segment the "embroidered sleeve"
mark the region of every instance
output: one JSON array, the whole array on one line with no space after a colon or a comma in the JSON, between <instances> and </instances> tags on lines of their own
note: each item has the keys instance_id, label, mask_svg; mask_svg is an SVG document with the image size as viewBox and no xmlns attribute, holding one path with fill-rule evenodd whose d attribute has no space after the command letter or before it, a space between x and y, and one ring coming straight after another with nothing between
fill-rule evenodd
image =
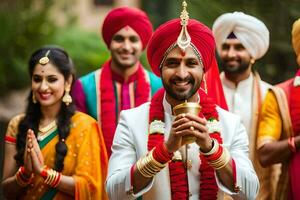
<instances>
[{"instance_id":1,"label":"embroidered sleeve","mask_svg":"<svg viewBox=\"0 0 300 200\"><path fill-rule=\"evenodd\" d=\"M24 114L19 114L21 115L18 115L11 119L8 125L7 132L6 130L5 142L8 143L15 144L16 142L17 135L18 131L18 127L19 123L24 116Z\"/></svg>"}]
</instances>

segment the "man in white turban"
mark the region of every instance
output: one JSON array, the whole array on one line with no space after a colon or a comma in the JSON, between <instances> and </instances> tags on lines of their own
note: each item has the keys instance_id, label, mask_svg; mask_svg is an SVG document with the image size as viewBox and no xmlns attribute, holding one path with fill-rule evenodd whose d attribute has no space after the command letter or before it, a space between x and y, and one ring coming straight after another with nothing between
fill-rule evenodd
<instances>
[{"instance_id":1,"label":"man in white turban","mask_svg":"<svg viewBox=\"0 0 300 200\"><path fill-rule=\"evenodd\" d=\"M270 168L264 168L259 164L256 148L257 130L258 118L260 111L260 106L264 99L268 89L272 86L261 80L257 72L252 72L252 67L256 60L262 57L267 52L269 45L269 31L263 22L252 16L239 12L233 12L224 14L217 18L213 25L212 29L214 34L218 53L222 62L223 71L221 74L221 80L224 90L226 101L230 112L232 112L240 116L247 130L249 138L249 146L250 158L253 163L258 176L260 180L261 187L257 199L271 199L272 191L275 186L272 186Z\"/></svg>"}]
</instances>

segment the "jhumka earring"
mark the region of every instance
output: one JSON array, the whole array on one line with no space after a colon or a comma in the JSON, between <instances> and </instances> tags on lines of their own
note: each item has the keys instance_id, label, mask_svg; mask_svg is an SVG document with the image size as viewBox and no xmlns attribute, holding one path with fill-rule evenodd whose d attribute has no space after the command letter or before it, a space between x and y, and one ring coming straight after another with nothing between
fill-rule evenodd
<instances>
[{"instance_id":1,"label":"jhumka earring","mask_svg":"<svg viewBox=\"0 0 300 200\"><path fill-rule=\"evenodd\" d=\"M72 98L70 94L70 86L66 86L65 91L65 93L62 99L62 103L63 102L68 106L71 102L72 104Z\"/></svg>"},{"instance_id":2,"label":"jhumka earring","mask_svg":"<svg viewBox=\"0 0 300 200\"><path fill-rule=\"evenodd\" d=\"M33 92L32 95L32 101L35 105L37 102L36 98Z\"/></svg>"}]
</instances>

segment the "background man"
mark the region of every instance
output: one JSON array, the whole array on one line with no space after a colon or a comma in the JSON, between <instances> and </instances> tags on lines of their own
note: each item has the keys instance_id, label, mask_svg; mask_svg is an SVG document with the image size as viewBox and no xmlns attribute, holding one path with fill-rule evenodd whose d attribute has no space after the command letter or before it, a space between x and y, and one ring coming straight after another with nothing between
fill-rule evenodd
<instances>
[{"instance_id":1,"label":"background man","mask_svg":"<svg viewBox=\"0 0 300 200\"><path fill-rule=\"evenodd\" d=\"M222 62L222 67L223 71L220 76L224 91L227 104L230 112L232 112L240 116L244 125L248 133L250 148L250 158L252 161L259 178L261 188L257 199L270 199L272 193L271 184L275 181L271 180L270 168L265 169L260 166L257 157L256 147L258 116L259 116L260 108L270 85L260 79L259 74L253 71L252 67L256 60L262 57L267 52L269 45L269 31L263 22L252 16L239 12L233 12L224 14L217 18L213 25L213 33L215 37L218 53Z\"/></svg>"},{"instance_id":2,"label":"background man","mask_svg":"<svg viewBox=\"0 0 300 200\"><path fill-rule=\"evenodd\" d=\"M214 102L200 87L204 74L213 64L215 60L215 43L211 30L198 21L185 19L177 19L169 21L162 25L154 32L147 51L147 57L154 73L162 77L164 88L158 91L152 98L151 103L146 103L134 109L122 111L112 147L113 151L109 165L109 174L107 180L107 190L111 199L124 199L141 196L145 199L213 199L222 198L224 192L232 194L240 191L240 185L247 199L255 199L259 183L251 163L247 155L248 147L247 134L238 117L216 106ZM172 108L186 100L192 102L200 102L202 110L199 116L191 114L182 114L175 117L172 112ZM195 142L187 145L186 135L194 138ZM183 12L182 16L188 17ZM224 143L222 147L218 144Z\"/></svg>"},{"instance_id":3,"label":"background man","mask_svg":"<svg viewBox=\"0 0 300 200\"><path fill-rule=\"evenodd\" d=\"M161 87L161 83L160 79L150 72L144 69L139 60L143 50L147 45L149 39L152 33L152 26L147 16L143 11L134 8L123 7L112 10L107 16L104 21L102 29L102 36L111 54L111 58L99 69L79 79L75 84L73 93L78 110L89 114L98 120L101 126L109 157L111 153L111 146L120 111L138 106L145 102L149 101L151 96L157 89Z\"/></svg>"},{"instance_id":4,"label":"background man","mask_svg":"<svg viewBox=\"0 0 300 200\"><path fill-rule=\"evenodd\" d=\"M300 145L300 70L298 70L295 77L280 84L268 92L262 108L262 113L261 120L259 124L258 135L258 145L257 145L260 161L263 166L267 166L276 163L282 163L282 172L279 179L278 188L276 192L276 199L284 200L289 199L300 199L299 180L300 182L300 173L299 169L300 165L300 151L299 153ZM293 24L292 33L292 42L297 58L298 65L300 66L300 18Z\"/></svg>"}]
</instances>

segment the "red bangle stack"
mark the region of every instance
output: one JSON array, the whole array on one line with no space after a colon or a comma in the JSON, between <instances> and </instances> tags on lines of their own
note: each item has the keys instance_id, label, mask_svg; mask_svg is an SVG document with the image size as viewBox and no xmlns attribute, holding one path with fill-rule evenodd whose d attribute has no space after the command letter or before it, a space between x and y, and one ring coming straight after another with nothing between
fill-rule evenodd
<instances>
[{"instance_id":1,"label":"red bangle stack","mask_svg":"<svg viewBox=\"0 0 300 200\"><path fill-rule=\"evenodd\" d=\"M31 183L31 177L27 178L25 174L26 174L25 167L23 166L21 166L17 172L16 175L15 174L17 184L22 187L25 187Z\"/></svg>"},{"instance_id":2,"label":"red bangle stack","mask_svg":"<svg viewBox=\"0 0 300 200\"><path fill-rule=\"evenodd\" d=\"M216 153L213 154L208 156L205 156L205 159L209 162L214 161L218 159L219 159L223 152L223 147L220 145Z\"/></svg>"},{"instance_id":3,"label":"red bangle stack","mask_svg":"<svg viewBox=\"0 0 300 200\"><path fill-rule=\"evenodd\" d=\"M165 142L163 142L159 143L154 149L153 152L153 156L155 160L163 164L167 163L168 162L172 159L173 155L173 153L169 153L164 143Z\"/></svg>"},{"instance_id":4,"label":"red bangle stack","mask_svg":"<svg viewBox=\"0 0 300 200\"><path fill-rule=\"evenodd\" d=\"M44 182L54 188L57 187L61 179L61 173L49 168L46 166L45 165L40 175L46 180Z\"/></svg>"}]
</instances>

